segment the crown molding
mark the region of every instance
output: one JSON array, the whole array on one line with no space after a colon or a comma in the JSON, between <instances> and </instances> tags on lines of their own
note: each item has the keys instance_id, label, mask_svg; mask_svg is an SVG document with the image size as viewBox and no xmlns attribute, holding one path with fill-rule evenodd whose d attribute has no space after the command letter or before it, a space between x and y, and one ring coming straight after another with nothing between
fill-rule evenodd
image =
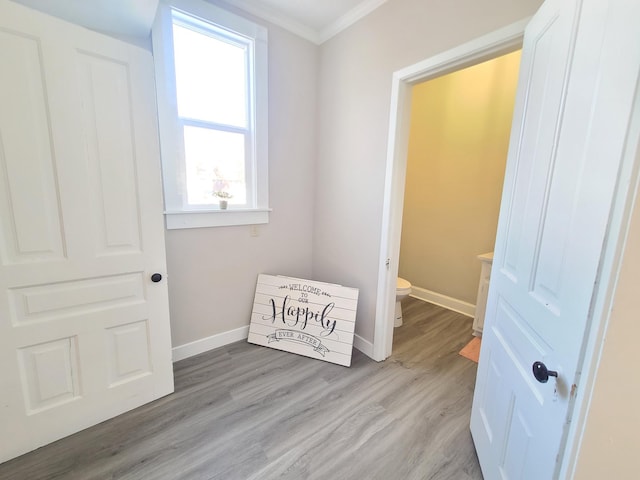
<instances>
[{"instance_id":1,"label":"crown molding","mask_svg":"<svg viewBox=\"0 0 640 480\"><path fill-rule=\"evenodd\" d=\"M253 15L283 28L317 45L321 43L318 31L303 24L280 12L265 6L259 6L245 0L226 0L229 4L237 7Z\"/></svg>"},{"instance_id":2,"label":"crown molding","mask_svg":"<svg viewBox=\"0 0 640 480\"><path fill-rule=\"evenodd\" d=\"M295 20L283 13L265 6L259 6L247 0L225 0L230 4L253 15L283 28L317 45L321 44L333 37L373 11L374 11L389 0L365 0L320 31L307 26Z\"/></svg>"},{"instance_id":3,"label":"crown molding","mask_svg":"<svg viewBox=\"0 0 640 480\"><path fill-rule=\"evenodd\" d=\"M319 44L323 43L349 27L387 2L389 0L365 0L319 32Z\"/></svg>"}]
</instances>

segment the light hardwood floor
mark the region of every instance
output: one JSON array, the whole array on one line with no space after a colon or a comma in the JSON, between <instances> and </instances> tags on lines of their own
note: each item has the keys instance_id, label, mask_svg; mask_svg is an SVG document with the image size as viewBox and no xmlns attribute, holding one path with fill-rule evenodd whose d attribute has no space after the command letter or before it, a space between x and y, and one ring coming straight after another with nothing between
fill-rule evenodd
<instances>
[{"instance_id":1,"label":"light hardwood floor","mask_svg":"<svg viewBox=\"0 0 640 480\"><path fill-rule=\"evenodd\" d=\"M405 325L395 330L394 353L387 361L378 364L354 349L352 366L348 368L240 342L174 364L176 393L1 465L0 479L22 480L55 479L99 480L110 479L150 479L256 480L285 479L362 480L366 479L397 480L411 479L456 480L482 479L468 425L477 364L456 354L471 338L471 319L409 297L404 301Z\"/></svg>"}]
</instances>

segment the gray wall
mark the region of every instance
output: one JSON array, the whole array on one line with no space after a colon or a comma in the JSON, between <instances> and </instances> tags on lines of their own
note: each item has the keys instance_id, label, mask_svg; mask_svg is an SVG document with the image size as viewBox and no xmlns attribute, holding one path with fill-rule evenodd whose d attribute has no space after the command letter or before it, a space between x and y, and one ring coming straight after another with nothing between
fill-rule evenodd
<instances>
[{"instance_id":1,"label":"gray wall","mask_svg":"<svg viewBox=\"0 0 640 480\"><path fill-rule=\"evenodd\" d=\"M373 343L380 240L392 72L400 69L532 15L541 4L542 0L486 0L392 0L324 44L320 48L318 142L313 270L316 279L360 288L356 333Z\"/></svg>"},{"instance_id":2,"label":"gray wall","mask_svg":"<svg viewBox=\"0 0 640 480\"><path fill-rule=\"evenodd\" d=\"M251 237L249 226L205 228L166 231L166 236L172 339L174 347L248 325L258 273L269 273L312 278L312 244L314 201L314 171L316 160L316 104L318 47L280 28L250 17L219 2L215 3L268 27L269 40L269 182L271 214L269 224L258 226L258 237Z\"/></svg>"}]
</instances>

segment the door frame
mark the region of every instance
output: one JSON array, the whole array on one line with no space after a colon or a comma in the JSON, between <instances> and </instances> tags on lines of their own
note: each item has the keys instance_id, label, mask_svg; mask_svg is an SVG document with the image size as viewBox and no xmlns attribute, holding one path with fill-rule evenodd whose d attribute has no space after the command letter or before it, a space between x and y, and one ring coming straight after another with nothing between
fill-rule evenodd
<instances>
[{"instance_id":1,"label":"door frame","mask_svg":"<svg viewBox=\"0 0 640 480\"><path fill-rule=\"evenodd\" d=\"M522 47L524 31L530 17L522 20L392 73L392 84L383 209L376 308L373 350L373 358L378 361L382 361L391 355L393 338L396 281L398 270L409 135L412 86L419 83L451 73L512 52Z\"/></svg>"},{"instance_id":2,"label":"door frame","mask_svg":"<svg viewBox=\"0 0 640 480\"><path fill-rule=\"evenodd\" d=\"M374 339L372 357L377 361L383 361L391 355L393 338L396 282L398 270L410 122L411 86L514 51L522 46L525 28L529 21L529 17L454 48L394 72L392 78L391 99L380 248ZM576 376L577 387L568 416L569 424L565 431L556 472L559 478L572 478L575 472L597 373L626 243L631 215L640 187L640 83L635 95L633 112L628 125L627 138L613 200L608 229L603 247L597 282L591 304L591 316L588 320Z\"/></svg>"}]
</instances>

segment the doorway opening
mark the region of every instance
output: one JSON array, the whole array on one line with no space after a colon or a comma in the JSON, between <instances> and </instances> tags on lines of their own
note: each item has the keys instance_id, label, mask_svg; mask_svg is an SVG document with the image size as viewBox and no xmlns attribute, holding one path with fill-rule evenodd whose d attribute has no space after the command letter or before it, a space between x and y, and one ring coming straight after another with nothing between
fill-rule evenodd
<instances>
[{"instance_id":1,"label":"doorway opening","mask_svg":"<svg viewBox=\"0 0 640 480\"><path fill-rule=\"evenodd\" d=\"M412 89L414 85L505 55L521 48L525 28L528 23L525 19L455 48L395 72L392 79L392 86L386 173L380 253L380 265L387 265L387 269L383 268L379 270L373 354L376 360L381 361L390 356L392 349L396 283L399 263L403 208L409 139Z\"/></svg>"},{"instance_id":2,"label":"doorway opening","mask_svg":"<svg viewBox=\"0 0 640 480\"><path fill-rule=\"evenodd\" d=\"M488 263L494 248L516 95L521 51L513 52L413 86L399 265L399 276L412 284L412 296L473 318L478 304L479 313L473 333L481 335L482 301L476 301L487 289L478 289L483 261Z\"/></svg>"}]
</instances>

